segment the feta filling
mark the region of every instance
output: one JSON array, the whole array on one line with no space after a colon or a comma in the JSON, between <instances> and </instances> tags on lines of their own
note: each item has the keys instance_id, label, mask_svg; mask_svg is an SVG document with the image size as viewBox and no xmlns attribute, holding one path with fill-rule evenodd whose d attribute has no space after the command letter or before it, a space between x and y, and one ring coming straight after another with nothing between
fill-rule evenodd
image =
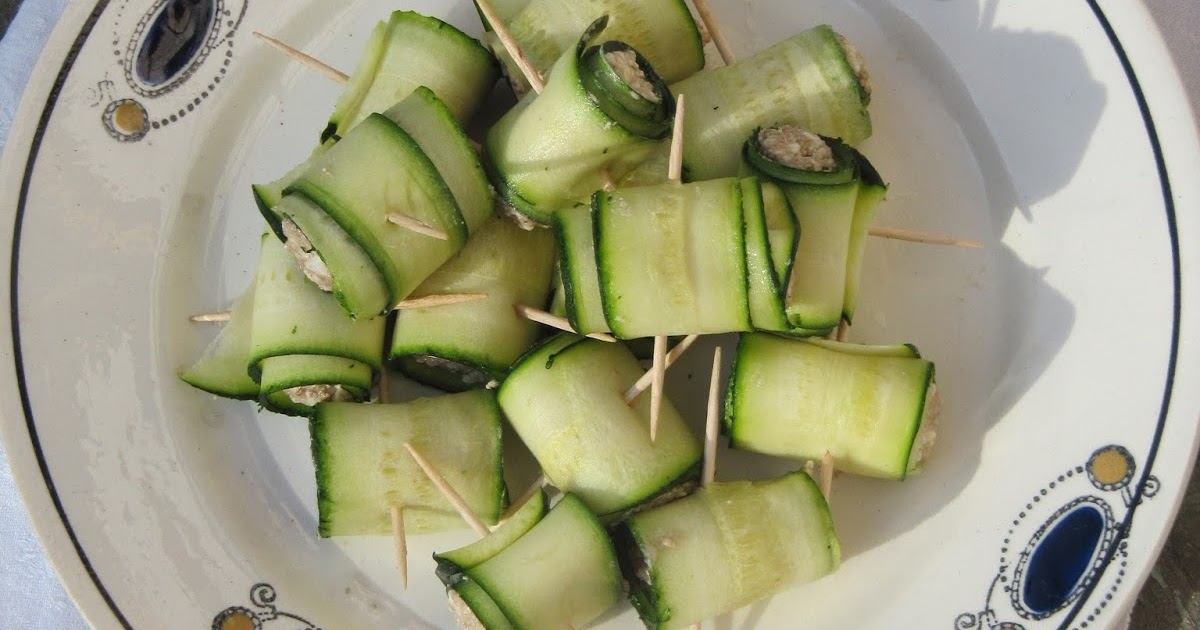
<instances>
[{"instance_id":1,"label":"feta filling","mask_svg":"<svg viewBox=\"0 0 1200 630\"><path fill-rule=\"evenodd\" d=\"M476 368L448 359L429 355L415 356L416 363L427 366L445 370L460 378L465 385L472 386L490 383L492 380L491 376Z\"/></svg>"},{"instance_id":2,"label":"feta filling","mask_svg":"<svg viewBox=\"0 0 1200 630\"><path fill-rule=\"evenodd\" d=\"M641 66L638 62L636 54L631 50L621 50L605 53L605 58L610 66L618 76L623 81L638 95L653 103L661 103L661 98L654 89L654 85L650 82Z\"/></svg>"},{"instance_id":3,"label":"feta filling","mask_svg":"<svg viewBox=\"0 0 1200 630\"><path fill-rule=\"evenodd\" d=\"M330 271L308 239L296 224L289 218L285 216L281 222L282 228L285 238L284 247L298 262L306 277L324 291L328 292L332 291L333 283Z\"/></svg>"},{"instance_id":4,"label":"feta filling","mask_svg":"<svg viewBox=\"0 0 1200 630\"><path fill-rule=\"evenodd\" d=\"M795 126L785 125L763 129L758 133L758 142L762 153L770 159L782 165L799 170L813 172L830 172L836 169L837 164L831 148L819 135Z\"/></svg>"},{"instance_id":5,"label":"feta filling","mask_svg":"<svg viewBox=\"0 0 1200 630\"><path fill-rule=\"evenodd\" d=\"M309 406L314 406L319 403L326 402L341 402L353 400L353 396L340 385L332 384L315 384L295 387L284 390L290 400L294 403Z\"/></svg>"},{"instance_id":6,"label":"feta filling","mask_svg":"<svg viewBox=\"0 0 1200 630\"><path fill-rule=\"evenodd\" d=\"M858 49L842 36L838 33L837 38L854 72L859 83L869 98L872 92L872 85L870 75L866 67L865 60Z\"/></svg>"},{"instance_id":7,"label":"feta filling","mask_svg":"<svg viewBox=\"0 0 1200 630\"><path fill-rule=\"evenodd\" d=\"M907 472L911 473L920 470L930 453L937 437L937 421L940 415L942 404L941 398L936 383L931 383L927 391L921 422L910 453Z\"/></svg>"}]
</instances>

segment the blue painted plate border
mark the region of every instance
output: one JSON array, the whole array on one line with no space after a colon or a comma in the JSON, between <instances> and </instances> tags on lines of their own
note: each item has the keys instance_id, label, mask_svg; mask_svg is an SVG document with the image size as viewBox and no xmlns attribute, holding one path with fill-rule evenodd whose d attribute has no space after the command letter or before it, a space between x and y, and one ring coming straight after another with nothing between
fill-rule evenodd
<instances>
[{"instance_id":1,"label":"blue painted plate border","mask_svg":"<svg viewBox=\"0 0 1200 630\"><path fill-rule=\"evenodd\" d=\"M99 0L84 22L60 68L42 110L25 165L15 214L9 280L11 333L17 385L31 444L45 485L60 520L85 570L117 621L123 628L133 629L93 567L73 528L60 498L43 452L27 389L21 344L19 320L19 269L22 228L31 180L47 127L65 83L84 45L91 35L98 20L110 4L110 0ZM1172 328L1168 369L1159 415L1150 449L1146 457L1139 480L1132 490L1132 503L1117 530L1118 543L1128 535L1138 506L1154 482L1152 473L1174 390L1180 335L1182 284L1176 210L1160 138L1143 89L1124 47L1097 0L1085 0L1103 29L1121 64L1139 108L1151 146L1160 182L1171 245L1173 296ZM1087 605L1098 580L1093 580L1082 591L1059 627L1068 628ZM1099 566L1101 572L1109 567L1123 545L1111 544L1105 551Z\"/></svg>"}]
</instances>

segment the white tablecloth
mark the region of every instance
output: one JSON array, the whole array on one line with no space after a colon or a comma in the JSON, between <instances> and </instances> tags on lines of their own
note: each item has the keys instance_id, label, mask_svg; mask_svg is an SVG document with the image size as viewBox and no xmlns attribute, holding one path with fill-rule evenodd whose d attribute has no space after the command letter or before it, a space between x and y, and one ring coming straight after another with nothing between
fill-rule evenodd
<instances>
[{"instance_id":1,"label":"white tablecloth","mask_svg":"<svg viewBox=\"0 0 1200 630\"><path fill-rule=\"evenodd\" d=\"M87 626L48 565L43 551L31 528L12 480L3 446L0 444L0 557L6 565L0 573L0 629L19 628L41 628L61 630L83 629ZM0 45L0 148L4 144L16 104L43 45L67 0L25 0ZM1200 103L1200 3L1196 0L1149 0L1149 5L1176 59L1193 103Z\"/></svg>"}]
</instances>

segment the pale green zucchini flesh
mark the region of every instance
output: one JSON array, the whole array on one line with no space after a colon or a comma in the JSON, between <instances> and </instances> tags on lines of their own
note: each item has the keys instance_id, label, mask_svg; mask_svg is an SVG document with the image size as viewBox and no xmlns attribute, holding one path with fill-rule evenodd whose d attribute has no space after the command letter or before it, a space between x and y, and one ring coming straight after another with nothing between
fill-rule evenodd
<instances>
[{"instance_id":1,"label":"pale green zucchini flesh","mask_svg":"<svg viewBox=\"0 0 1200 630\"><path fill-rule=\"evenodd\" d=\"M388 285L391 304L403 300L463 245L467 237L467 225L447 183L416 141L395 123L382 115L372 114L327 151L310 161L305 171L284 193L297 191L309 198L333 218L363 249L372 260ZM406 215L444 232L449 237L445 241L389 223L387 216L391 211Z\"/></svg>"},{"instance_id":2,"label":"pale green zucchini flesh","mask_svg":"<svg viewBox=\"0 0 1200 630\"><path fill-rule=\"evenodd\" d=\"M409 11L395 11L386 23L380 22L372 32L366 48L335 107L321 140L343 137L356 125L373 113L383 112L421 86L431 89L448 107L460 124L468 123L491 90L498 76L497 62L482 44L441 20Z\"/></svg>"},{"instance_id":3,"label":"pale green zucchini flesh","mask_svg":"<svg viewBox=\"0 0 1200 630\"><path fill-rule=\"evenodd\" d=\"M552 234L546 230L525 231L504 217L495 217L476 233L461 251L426 280L413 294L414 298L435 295L483 293L487 298L456 304L397 311L389 354L390 359L406 373L430 385L457 390L483 386L493 379L503 379L514 362L536 342L541 332L540 325L517 315L513 307L518 304L542 308L549 297L554 256Z\"/></svg>"},{"instance_id":4,"label":"pale green zucchini flesh","mask_svg":"<svg viewBox=\"0 0 1200 630\"><path fill-rule=\"evenodd\" d=\"M593 204L596 256L604 313L610 329L621 339L667 335L708 334L750 330L742 191L738 178L728 178L688 184L668 183L664 185L595 193Z\"/></svg>"},{"instance_id":5,"label":"pale green zucchini flesh","mask_svg":"<svg viewBox=\"0 0 1200 630\"><path fill-rule=\"evenodd\" d=\"M500 411L492 391L476 391L392 404L325 403L318 405L310 426L317 483L320 536L367 535L391 535L391 506L402 506L406 532L410 535L463 528L467 525L413 459L404 444L410 444L436 468L464 499L471 510L487 523L495 523L507 502L507 491L504 485Z\"/></svg>"},{"instance_id":6,"label":"pale green zucchini flesh","mask_svg":"<svg viewBox=\"0 0 1200 630\"><path fill-rule=\"evenodd\" d=\"M634 515L614 533L623 573L629 585L631 601L649 629L674 630L707 620L758 601L792 586L810 582L833 572L840 565L840 545L826 501L808 475L799 471L766 481L715 482L683 499Z\"/></svg>"},{"instance_id":7,"label":"pale green zucchini flesh","mask_svg":"<svg viewBox=\"0 0 1200 630\"><path fill-rule=\"evenodd\" d=\"M828 451L833 457L838 469L849 473L902 480L917 462L913 450L924 419L926 403L933 382L934 366L930 361L913 356L914 349L900 345L871 351L848 344L813 343L760 333L742 334L726 399L725 421L733 448L798 459L820 460Z\"/></svg>"},{"instance_id":8,"label":"pale green zucchini flesh","mask_svg":"<svg viewBox=\"0 0 1200 630\"><path fill-rule=\"evenodd\" d=\"M562 491L575 493L602 518L618 515L694 478L701 453L700 445L667 399L662 401L657 439L652 443L649 436L649 396L642 395L631 405L625 403L623 394L645 371L625 346L563 334L549 339L524 356L500 386L498 399L513 428L538 461L548 480Z\"/></svg>"},{"instance_id":9,"label":"pale green zucchini flesh","mask_svg":"<svg viewBox=\"0 0 1200 630\"><path fill-rule=\"evenodd\" d=\"M196 388L223 397L242 400L257 400L259 396L259 385L250 377L246 368L249 362L255 282L251 284L233 303L229 322L224 325L207 347L199 359L179 374L180 379Z\"/></svg>"},{"instance_id":10,"label":"pale green zucchini flesh","mask_svg":"<svg viewBox=\"0 0 1200 630\"><path fill-rule=\"evenodd\" d=\"M850 144L857 144L871 135L871 124L864 96L855 73L834 31L829 26L819 26L798 34L732 65L709 69L671 86L675 96L686 95L688 118L684 133L684 163L690 178L702 180L737 175L742 144L753 130L767 125L792 124L825 136L839 138Z\"/></svg>"},{"instance_id":11,"label":"pale green zucchini flesh","mask_svg":"<svg viewBox=\"0 0 1200 630\"><path fill-rule=\"evenodd\" d=\"M466 577L484 590L514 628L522 630L539 630L551 628L583 628L619 602L622 594L622 580L613 546L605 529L584 503L572 494L567 494L544 517L525 534L489 559L464 572Z\"/></svg>"}]
</instances>

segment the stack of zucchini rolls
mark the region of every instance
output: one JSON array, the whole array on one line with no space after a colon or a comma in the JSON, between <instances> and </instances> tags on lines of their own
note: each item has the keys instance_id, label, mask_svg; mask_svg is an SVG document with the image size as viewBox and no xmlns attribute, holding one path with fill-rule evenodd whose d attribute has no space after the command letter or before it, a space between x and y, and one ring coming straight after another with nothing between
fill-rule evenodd
<instances>
[{"instance_id":1,"label":"stack of zucchini rolls","mask_svg":"<svg viewBox=\"0 0 1200 630\"><path fill-rule=\"evenodd\" d=\"M494 8L546 81L535 94L485 22L484 44L435 18L400 10L378 25L309 159L252 193L266 222L255 281L233 305L230 319L198 361L180 373L184 382L219 396L257 401L271 411L309 418L317 484L320 536L387 535L397 505L409 534L455 529L464 523L408 454L408 446L422 452L492 531L474 544L434 555L455 615L463 628L582 628L628 597L648 628L682 628L828 574L838 567L842 551L825 497L802 471L767 479L698 485L702 445L671 401L663 399L653 440L650 396L625 395L645 373L635 342L648 337L738 333L738 348L725 400L725 431L732 447L803 461L830 455L843 472L899 480L920 467L932 445L937 408L933 365L911 345L865 346L822 339L855 313L867 228L888 186L855 144L870 136L870 82L858 53L827 25L806 30L733 65L704 70L703 33L683 0L496 0ZM538 462L549 488L509 510L502 445L505 421ZM503 73L521 99L475 142L463 131ZM380 402L380 379L391 370L451 394L399 403ZM684 124L684 182L668 181L664 159L680 95L691 113ZM559 311L574 330L548 335L518 307ZM423 307L421 301L441 295L468 298ZM579 336L608 332L619 344Z\"/></svg>"}]
</instances>

